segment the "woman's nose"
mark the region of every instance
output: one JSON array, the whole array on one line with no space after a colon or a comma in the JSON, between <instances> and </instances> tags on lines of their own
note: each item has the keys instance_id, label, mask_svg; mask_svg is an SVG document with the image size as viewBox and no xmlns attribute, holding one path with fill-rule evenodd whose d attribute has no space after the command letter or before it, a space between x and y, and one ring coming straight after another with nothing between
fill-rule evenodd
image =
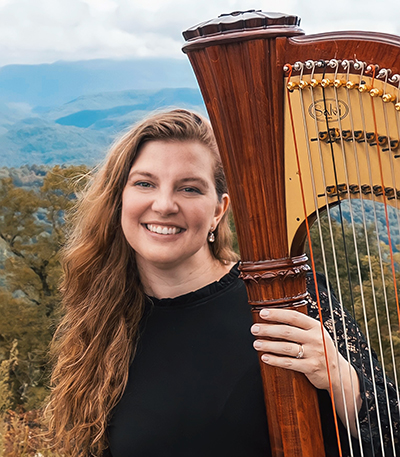
<instances>
[{"instance_id":1,"label":"woman's nose","mask_svg":"<svg viewBox=\"0 0 400 457\"><path fill-rule=\"evenodd\" d=\"M152 207L153 211L163 215L173 214L179 211L179 208L173 193L159 192L155 197Z\"/></svg>"}]
</instances>

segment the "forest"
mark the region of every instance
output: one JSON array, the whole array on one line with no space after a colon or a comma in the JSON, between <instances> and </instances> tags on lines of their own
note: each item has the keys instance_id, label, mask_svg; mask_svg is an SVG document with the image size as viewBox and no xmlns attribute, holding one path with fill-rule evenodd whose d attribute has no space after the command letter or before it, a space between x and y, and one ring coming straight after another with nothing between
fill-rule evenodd
<instances>
[{"instance_id":1,"label":"forest","mask_svg":"<svg viewBox=\"0 0 400 457\"><path fill-rule=\"evenodd\" d=\"M0 435L0 455L7 457L34 456L51 456L44 453L39 454L35 434L39 427L40 409L48 393L50 366L48 355L48 347L60 316L59 306L60 300L58 289L62 272L60 264L60 251L65 242L69 218L73 211L76 198L87 184L90 172L86 166L26 166L18 168L0 170L0 285ZM344 205L342 218L336 208L329 212L331 218L321 217L320 222L314 224L311 235L312 252L307 248L308 255L315 268L327 276L334 292L368 335L372 345L390 377L400 377L400 349L399 320L394 276L399 277L400 254L398 245L392 242L392 254L389 249L387 233L383 233L382 216L378 214L379 228L362 222L360 206L356 208L357 220L352 225L348 207ZM366 213L376 211L368 205ZM395 222L390 212L390 225Z\"/></svg>"}]
</instances>

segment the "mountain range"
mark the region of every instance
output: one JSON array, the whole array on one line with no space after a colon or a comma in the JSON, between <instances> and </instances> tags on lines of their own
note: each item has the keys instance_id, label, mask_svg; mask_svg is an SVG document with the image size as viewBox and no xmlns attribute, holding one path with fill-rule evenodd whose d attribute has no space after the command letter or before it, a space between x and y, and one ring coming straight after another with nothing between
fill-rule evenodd
<instances>
[{"instance_id":1,"label":"mountain range","mask_svg":"<svg viewBox=\"0 0 400 457\"><path fill-rule=\"evenodd\" d=\"M0 166L17 167L24 165L85 164L91 166L102 160L107 149L116 137L149 112L170 107L185 107L205 114L205 109L191 69L187 61L174 59L155 60L141 59L132 61L99 60L79 62L59 62L49 65L11 65L0 69Z\"/></svg>"}]
</instances>

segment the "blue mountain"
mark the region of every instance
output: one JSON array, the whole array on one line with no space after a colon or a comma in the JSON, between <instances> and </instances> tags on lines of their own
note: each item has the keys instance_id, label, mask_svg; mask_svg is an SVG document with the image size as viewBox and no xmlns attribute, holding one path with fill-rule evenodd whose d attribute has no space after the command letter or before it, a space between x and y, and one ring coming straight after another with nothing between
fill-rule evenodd
<instances>
[{"instance_id":1,"label":"blue mountain","mask_svg":"<svg viewBox=\"0 0 400 457\"><path fill-rule=\"evenodd\" d=\"M178 59L166 59L139 58L128 60L120 60L102 59L72 62L61 61L50 64L32 65L8 65L0 68L0 101L7 102L23 102L35 106L56 106L67 102L80 96L104 92L131 90L159 90L163 88L177 88L182 87L195 88L197 85L189 63L186 58Z\"/></svg>"}]
</instances>

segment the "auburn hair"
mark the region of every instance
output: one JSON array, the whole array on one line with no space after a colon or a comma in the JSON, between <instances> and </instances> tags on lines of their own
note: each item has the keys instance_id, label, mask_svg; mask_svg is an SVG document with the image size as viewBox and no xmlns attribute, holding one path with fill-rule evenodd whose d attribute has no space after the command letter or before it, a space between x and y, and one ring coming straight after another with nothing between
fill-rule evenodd
<instances>
[{"instance_id":1,"label":"auburn hair","mask_svg":"<svg viewBox=\"0 0 400 457\"><path fill-rule=\"evenodd\" d=\"M101 455L107 445L106 430L111 411L121 397L127 382L129 366L134 356L137 343L139 323L144 312L145 296L135 261L135 253L124 237L120 224L122 194L131 168L142 145L150 141L197 141L208 147L214 158L215 163L214 174L216 190L219 200L227 190L226 183L214 135L209 122L197 114L181 109L153 115L132 128L112 147L103 165L95 171L86 190L79 199L70 222L72 228L63 251L64 276L61 287L63 317L55 333L51 350L54 366L51 380L52 390L44 413L47 435L53 449L63 454L77 456ZM237 260L237 256L233 250L227 212L215 230L215 243L208 243L213 257L224 263Z\"/></svg>"}]
</instances>

